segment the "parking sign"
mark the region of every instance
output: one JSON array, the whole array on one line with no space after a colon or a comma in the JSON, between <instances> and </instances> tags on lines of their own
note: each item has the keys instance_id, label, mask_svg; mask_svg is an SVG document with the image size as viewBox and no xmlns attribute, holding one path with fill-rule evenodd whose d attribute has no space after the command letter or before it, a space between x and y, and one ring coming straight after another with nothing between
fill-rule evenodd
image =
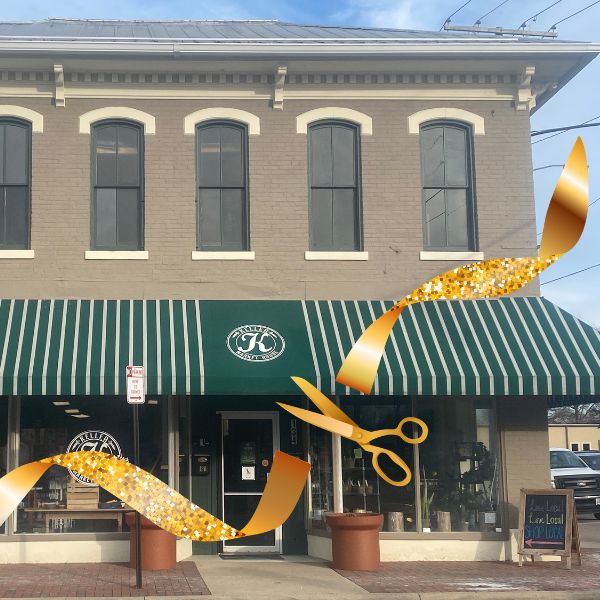
<instances>
[{"instance_id":1,"label":"parking sign","mask_svg":"<svg viewBox=\"0 0 600 600\"><path fill-rule=\"evenodd\" d=\"M127 366L126 377L127 402L130 404L144 404L145 400L144 383L144 366Z\"/></svg>"}]
</instances>

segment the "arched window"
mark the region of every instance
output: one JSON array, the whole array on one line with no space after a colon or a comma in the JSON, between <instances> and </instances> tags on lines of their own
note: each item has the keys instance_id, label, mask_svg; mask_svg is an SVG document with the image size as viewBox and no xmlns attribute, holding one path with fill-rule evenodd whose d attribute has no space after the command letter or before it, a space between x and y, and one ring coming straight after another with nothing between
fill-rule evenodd
<instances>
[{"instance_id":1,"label":"arched window","mask_svg":"<svg viewBox=\"0 0 600 600\"><path fill-rule=\"evenodd\" d=\"M349 123L333 121L317 122L309 127L309 174L310 196L309 216L310 226L310 249L316 251L359 251L362 242L360 216L360 139L358 127Z\"/></svg>"},{"instance_id":2,"label":"arched window","mask_svg":"<svg viewBox=\"0 0 600 600\"><path fill-rule=\"evenodd\" d=\"M92 224L91 228L92 250L142 250L144 235L144 181L143 134L142 127L135 123L123 121L103 121L92 126Z\"/></svg>"},{"instance_id":3,"label":"arched window","mask_svg":"<svg viewBox=\"0 0 600 600\"><path fill-rule=\"evenodd\" d=\"M1 118L0 123L0 249L28 249L30 245L30 203L31 181L31 126L28 122L10 118Z\"/></svg>"},{"instance_id":4,"label":"arched window","mask_svg":"<svg viewBox=\"0 0 600 600\"><path fill-rule=\"evenodd\" d=\"M234 122L221 121L204 123L198 126L196 139L197 145L197 245L199 250L211 251L232 251L249 250L248 218L248 179L247 126Z\"/></svg>"},{"instance_id":5,"label":"arched window","mask_svg":"<svg viewBox=\"0 0 600 600\"><path fill-rule=\"evenodd\" d=\"M473 251L477 250L472 147L470 127L456 122L432 121L421 125L420 129L423 199L423 226L424 250L468 250Z\"/></svg>"}]
</instances>

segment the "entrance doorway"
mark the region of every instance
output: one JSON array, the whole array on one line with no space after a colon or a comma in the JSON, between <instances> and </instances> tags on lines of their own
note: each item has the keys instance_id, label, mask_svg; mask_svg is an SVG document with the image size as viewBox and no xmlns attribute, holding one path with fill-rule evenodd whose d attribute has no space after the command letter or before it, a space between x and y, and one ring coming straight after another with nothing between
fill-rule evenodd
<instances>
[{"instance_id":1,"label":"entrance doorway","mask_svg":"<svg viewBox=\"0 0 600 600\"><path fill-rule=\"evenodd\" d=\"M223 520L234 528L241 528L250 520L262 496L272 464L274 454L279 447L278 413L255 412L251 413L222 413L222 496ZM228 553L281 553L281 526L277 529L263 534L223 542L223 552Z\"/></svg>"}]
</instances>

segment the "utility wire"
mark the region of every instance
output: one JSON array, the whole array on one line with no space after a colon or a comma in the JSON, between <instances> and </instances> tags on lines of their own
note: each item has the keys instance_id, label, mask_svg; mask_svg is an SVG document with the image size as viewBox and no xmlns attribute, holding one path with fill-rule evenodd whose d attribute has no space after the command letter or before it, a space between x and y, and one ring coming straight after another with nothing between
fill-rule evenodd
<instances>
[{"instance_id":1,"label":"utility wire","mask_svg":"<svg viewBox=\"0 0 600 600\"><path fill-rule=\"evenodd\" d=\"M539 285L544 285L564 279L578 274L598 267L600 266L600 262L596 264L585 268L568 274L551 280L549 281L543 282Z\"/></svg>"},{"instance_id":2,"label":"utility wire","mask_svg":"<svg viewBox=\"0 0 600 600\"><path fill-rule=\"evenodd\" d=\"M548 133L560 132L564 132L575 129L583 128L587 128L600 126L600 123L589 123L587 124L584 123L580 124L549 129L536 131L531 132L531 138L536 136L541 135Z\"/></svg>"},{"instance_id":3,"label":"utility wire","mask_svg":"<svg viewBox=\"0 0 600 600\"><path fill-rule=\"evenodd\" d=\"M480 25L483 20L484 19L491 14L504 5L510 1L511 0L504 0L504 1L497 5L485 14L477 19L475 23L474 22L474 26Z\"/></svg>"},{"instance_id":4,"label":"utility wire","mask_svg":"<svg viewBox=\"0 0 600 600\"><path fill-rule=\"evenodd\" d=\"M552 31L556 29L557 25L563 22L564 22L598 4L600 4L600 0L598 0L594 2L576 12L575 12L560 20L550 27L548 31Z\"/></svg>"},{"instance_id":5,"label":"utility wire","mask_svg":"<svg viewBox=\"0 0 600 600\"><path fill-rule=\"evenodd\" d=\"M450 22L451 18L457 14L459 12L473 0L468 0L463 4L449 16L446 19L442 25L440 29L440 31L442 31L445 25Z\"/></svg>"},{"instance_id":6,"label":"utility wire","mask_svg":"<svg viewBox=\"0 0 600 600\"><path fill-rule=\"evenodd\" d=\"M553 138L563 134L564 132L565 134L567 130L563 130L559 132L554 134L532 142L532 145L545 141L545 140ZM600 118L600 114L588 120L583 122L582 125L584 125L596 120Z\"/></svg>"},{"instance_id":7,"label":"utility wire","mask_svg":"<svg viewBox=\"0 0 600 600\"><path fill-rule=\"evenodd\" d=\"M526 29L525 28L528 22L532 20L536 20L538 16L546 12L561 2L563 1L561 0L556 0L555 2L545 8L524 21L523 22L520 26L520 28Z\"/></svg>"},{"instance_id":8,"label":"utility wire","mask_svg":"<svg viewBox=\"0 0 600 600\"><path fill-rule=\"evenodd\" d=\"M557 167L563 168L564 166L564 164L554 164L550 165L547 165L539 167L533 168L532 171L534 172L550 168L559 168Z\"/></svg>"}]
</instances>

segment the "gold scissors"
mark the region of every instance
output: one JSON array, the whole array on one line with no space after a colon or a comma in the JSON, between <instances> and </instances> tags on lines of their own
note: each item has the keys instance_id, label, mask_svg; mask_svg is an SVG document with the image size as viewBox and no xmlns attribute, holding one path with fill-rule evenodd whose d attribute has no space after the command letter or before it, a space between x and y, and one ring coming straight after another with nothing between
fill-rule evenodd
<instances>
[{"instance_id":1,"label":"gold scissors","mask_svg":"<svg viewBox=\"0 0 600 600\"><path fill-rule=\"evenodd\" d=\"M380 477L390 484L396 486L404 486L409 484L412 478L412 473L403 459L391 450L370 444L373 440L386 436L395 436L410 444L419 444L428 437L428 426L421 420L414 417L407 417L401 420L395 429L382 429L371 432L361 428L344 412L309 382L299 376L291 378L319 409L324 414L320 414L278 402L280 406L295 416L311 424L354 441L365 451L372 453L372 463L373 467ZM406 477L399 481L392 479L385 474L379 465L379 457L384 454L404 471ZM407 423L417 423L421 429L421 434L418 438L409 437L403 433L402 428Z\"/></svg>"}]
</instances>

